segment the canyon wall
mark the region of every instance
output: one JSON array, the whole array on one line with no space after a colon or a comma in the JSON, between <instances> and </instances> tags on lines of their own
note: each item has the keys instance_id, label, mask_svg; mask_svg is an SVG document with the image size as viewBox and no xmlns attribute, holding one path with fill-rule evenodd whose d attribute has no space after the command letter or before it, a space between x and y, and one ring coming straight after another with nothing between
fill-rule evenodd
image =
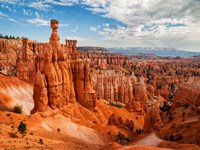
<instances>
[{"instance_id":1,"label":"canyon wall","mask_svg":"<svg viewBox=\"0 0 200 150\"><path fill-rule=\"evenodd\" d=\"M189 78L190 79L186 82L183 82L180 86L174 98L174 106L182 106L189 105L200 106L200 78L198 75L197 77L193 77Z\"/></svg>"}]
</instances>

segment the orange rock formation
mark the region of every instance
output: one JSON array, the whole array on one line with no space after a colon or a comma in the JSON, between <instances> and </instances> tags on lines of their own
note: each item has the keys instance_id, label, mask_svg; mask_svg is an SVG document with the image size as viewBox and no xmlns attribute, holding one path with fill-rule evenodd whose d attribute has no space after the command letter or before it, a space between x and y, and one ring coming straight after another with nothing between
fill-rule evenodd
<instances>
[{"instance_id":1,"label":"orange rock formation","mask_svg":"<svg viewBox=\"0 0 200 150\"><path fill-rule=\"evenodd\" d=\"M28 44L28 40L29 39L25 38L21 41L23 42L22 48L19 52L17 57L16 68L16 74L18 78L23 80L29 83L33 83L34 82L34 78L36 74L34 62L34 54L29 48Z\"/></svg>"},{"instance_id":2,"label":"orange rock formation","mask_svg":"<svg viewBox=\"0 0 200 150\"><path fill-rule=\"evenodd\" d=\"M58 26L58 20L51 20L51 24L52 32L49 43L43 44L43 47L37 55L35 61L36 70L37 72L34 84L34 91L33 95L35 106L31 112L32 114L38 111L45 111L47 108L49 106L54 109L65 106L70 102L78 101L81 104L87 108L95 109L96 103L96 97L95 92L91 84L91 79L89 73L89 66L88 62L84 62L80 60L78 60L76 48L77 40L71 41L66 41L66 45L65 49L59 42L60 38L57 32Z\"/></svg>"}]
</instances>

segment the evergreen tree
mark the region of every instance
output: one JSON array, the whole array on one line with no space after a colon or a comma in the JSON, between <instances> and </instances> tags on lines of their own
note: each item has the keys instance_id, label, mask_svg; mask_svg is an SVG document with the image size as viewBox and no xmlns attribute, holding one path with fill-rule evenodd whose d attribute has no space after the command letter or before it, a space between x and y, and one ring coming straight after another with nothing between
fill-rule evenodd
<instances>
[{"instance_id":1,"label":"evergreen tree","mask_svg":"<svg viewBox=\"0 0 200 150\"><path fill-rule=\"evenodd\" d=\"M18 127L18 133L19 131L22 136L22 139L26 134L26 129L27 131L26 127L26 123L25 123L22 121L21 121Z\"/></svg>"}]
</instances>

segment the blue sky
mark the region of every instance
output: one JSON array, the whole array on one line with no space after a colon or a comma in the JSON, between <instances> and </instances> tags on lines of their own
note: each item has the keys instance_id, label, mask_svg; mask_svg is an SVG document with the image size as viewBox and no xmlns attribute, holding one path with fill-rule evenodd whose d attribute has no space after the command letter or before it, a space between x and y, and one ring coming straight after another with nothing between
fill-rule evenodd
<instances>
[{"instance_id":1,"label":"blue sky","mask_svg":"<svg viewBox=\"0 0 200 150\"><path fill-rule=\"evenodd\" d=\"M194 51L200 52L200 0L133 0L31 0L0 0L0 33L4 35L11 35L23 37L27 37L33 40L44 42L48 42L51 33L51 29L49 26L49 20L54 19L59 20L59 29L58 31L63 44L65 39L78 39L78 46L92 46L115 47L174 47L178 49Z\"/></svg>"}]
</instances>

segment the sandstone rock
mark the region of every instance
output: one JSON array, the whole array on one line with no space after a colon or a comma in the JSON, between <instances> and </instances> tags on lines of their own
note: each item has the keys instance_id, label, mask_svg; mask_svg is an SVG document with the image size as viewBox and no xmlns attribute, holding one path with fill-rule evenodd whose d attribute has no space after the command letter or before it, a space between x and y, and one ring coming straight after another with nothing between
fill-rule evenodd
<instances>
[{"instance_id":1,"label":"sandstone rock","mask_svg":"<svg viewBox=\"0 0 200 150\"><path fill-rule=\"evenodd\" d=\"M95 109L96 105L96 96L95 92L91 83L91 78L89 72L89 66L88 62L85 62L78 60L76 48L77 40L71 41L66 41L66 47L65 47L59 43L60 38L57 32L58 26L58 20L51 20L51 24L52 32L49 43L43 44L43 48L39 50L39 53L36 53L35 64L38 74L36 77L34 85L34 98L35 106L31 113L35 113L37 111L44 111L48 105L54 109L62 107L66 105L70 102L74 102L77 100L81 104L87 108ZM45 106L43 106L44 102L42 101L45 96ZM37 91L42 90L42 95ZM46 83L44 87L43 81ZM25 53L22 53L22 58ZM67 56L71 55L71 57ZM45 95L44 93L48 93Z\"/></svg>"},{"instance_id":2,"label":"sandstone rock","mask_svg":"<svg viewBox=\"0 0 200 150\"><path fill-rule=\"evenodd\" d=\"M45 77L43 76L39 70L38 70L36 75L36 79L34 85L34 90L33 94L34 106L33 111L32 109L31 114L35 113L37 111L41 112L46 110L48 105L48 101L47 90Z\"/></svg>"},{"instance_id":3,"label":"sandstone rock","mask_svg":"<svg viewBox=\"0 0 200 150\"><path fill-rule=\"evenodd\" d=\"M23 44L21 51L18 54L16 65L16 73L18 74L16 74L18 78L25 81L29 83L33 83L35 75L36 75L36 71L34 63L35 59L34 53L29 49L28 43L28 39L26 38L25 38L22 40Z\"/></svg>"},{"instance_id":4,"label":"sandstone rock","mask_svg":"<svg viewBox=\"0 0 200 150\"><path fill-rule=\"evenodd\" d=\"M155 106L147 107L146 112L144 124L143 130L145 131L143 132L148 132L152 129L156 130L160 130L161 124L161 119L159 113L160 113L159 106L153 105Z\"/></svg>"},{"instance_id":5,"label":"sandstone rock","mask_svg":"<svg viewBox=\"0 0 200 150\"><path fill-rule=\"evenodd\" d=\"M85 64L82 62L76 62L75 65L75 72L74 76L75 80L75 87L76 97L79 102L84 106L87 108L92 108L93 110L96 106L96 95L91 82L91 78L89 74L89 65L87 61Z\"/></svg>"},{"instance_id":6,"label":"sandstone rock","mask_svg":"<svg viewBox=\"0 0 200 150\"><path fill-rule=\"evenodd\" d=\"M124 130L127 130L132 132L134 129L134 122L131 120L127 119L124 121L121 119L123 118L115 114L113 114L109 117L108 121L108 125L113 125L120 128Z\"/></svg>"},{"instance_id":7,"label":"sandstone rock","mask_svg":"<svg viewBox=\"0 0 200 150\"><path fill-rule=\"evenodd\" d=\"M200 104L200 77L191 77L188 82L185 82L181 84L174 98L174 106L185 106L185 104L193 105L195 106L199 106Z\"/></svg>"},{"instance_id":8,"label":"sandstone rock","mask_svg":"<svg viewBox=\"0 0 200 150\"><path fill-rule=\"evenodd\" d=\"M141 107L145 107L148 102L148 98L147 93L146 86L142 78L141 80L140 80L133 76L124 76L121 74L111 70L108 71L104 71L102 75L99 76L93 75L93 84L97 94L98 99L104 99L110 102L119 102L125 104L126 104L126 109L130 111L140 112L144 109ZM135 102L137 103L134 102L137 101L140 103L140 107L137 109L135 106L139 103Z\"/></svg>"}]
</instances>

